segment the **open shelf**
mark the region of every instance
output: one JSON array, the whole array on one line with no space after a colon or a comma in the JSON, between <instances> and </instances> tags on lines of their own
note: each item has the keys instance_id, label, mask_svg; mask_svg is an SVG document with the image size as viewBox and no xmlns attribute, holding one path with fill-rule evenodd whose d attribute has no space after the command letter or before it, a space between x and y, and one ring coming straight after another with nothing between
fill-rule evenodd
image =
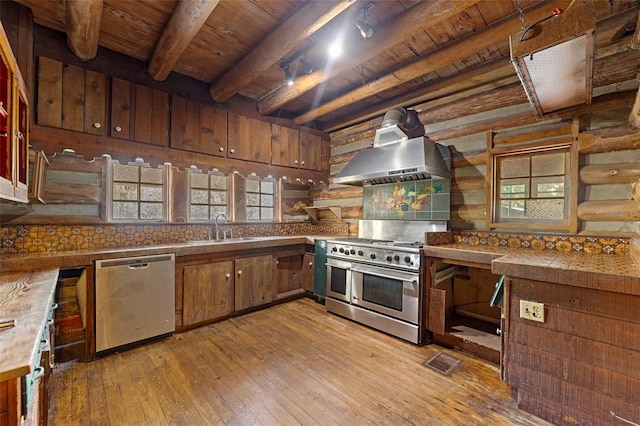
<instances>
[{"instance_id":1,"label":"open shelf","mask_svg":"<svg viewBox=\"0 0 640 426\"><path fill-rule=\"evenodd\" d=\"M334 218L338 222L342 222L341 207L339 206L311 206L307 207L302 207L307 213L310 217L312 221L317 222L319 221L319 211L329 211Z\"/></svg>"}]
</instances>

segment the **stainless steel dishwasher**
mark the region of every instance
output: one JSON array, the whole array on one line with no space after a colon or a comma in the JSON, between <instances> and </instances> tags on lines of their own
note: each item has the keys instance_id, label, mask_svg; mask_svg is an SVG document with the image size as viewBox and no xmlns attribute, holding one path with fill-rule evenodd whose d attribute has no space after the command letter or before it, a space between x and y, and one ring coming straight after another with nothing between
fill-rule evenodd
<instances>
[{"instance_id":1,"label":"stainless steel dishwasher","mask_svg":"<svg viewBox=\"0 0 640 426\"><path fill-rule=\"evenodd\" d=\"M96 353L109 351L134 343L171 334L175 329L175 254L159 255L96 261L95 275Z\"/></svg>"}]
</instances>

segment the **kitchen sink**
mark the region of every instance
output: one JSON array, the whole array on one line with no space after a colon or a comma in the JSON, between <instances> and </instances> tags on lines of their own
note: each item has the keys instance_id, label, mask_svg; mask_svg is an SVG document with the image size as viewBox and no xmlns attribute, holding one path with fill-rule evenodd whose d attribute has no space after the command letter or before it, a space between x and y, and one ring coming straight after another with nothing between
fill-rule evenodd
<instances>
[{"instance_id":1,"label":"kitchen sink","mask_svg":"<svg viewBox=\"0 0 640 426\"><path fill-rule=\"evenodd\" d=\"M215 240L196 240L188 241L187 244L192 245L206 245L237 242L243 241L258 240L261 238L259 237L237 237L235 238L230 238Z\"/></svg>"}]
</instances>

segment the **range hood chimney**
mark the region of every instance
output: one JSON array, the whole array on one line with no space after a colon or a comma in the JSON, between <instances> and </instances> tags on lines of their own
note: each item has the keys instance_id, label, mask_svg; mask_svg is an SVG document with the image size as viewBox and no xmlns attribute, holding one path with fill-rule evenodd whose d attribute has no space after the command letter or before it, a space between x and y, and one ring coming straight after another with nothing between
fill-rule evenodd
<instances>
[{"instance_id":1,"label":"range hood chimney","mask_svg":"<svg viewBox=\"0 0 640 426\"><path fill-rule=\"evenodd\" d=\"M445 179L450 177L451 157L448 148L444 145L435 143L424 135L424 125L420 122L416 111L402 108L396 108L387 112L383 118L382 127L376 130L374 141L374 147L360 151L334 178L334 183L358 185L378 184L427 179Z\"/></svg>"}]
</instances>

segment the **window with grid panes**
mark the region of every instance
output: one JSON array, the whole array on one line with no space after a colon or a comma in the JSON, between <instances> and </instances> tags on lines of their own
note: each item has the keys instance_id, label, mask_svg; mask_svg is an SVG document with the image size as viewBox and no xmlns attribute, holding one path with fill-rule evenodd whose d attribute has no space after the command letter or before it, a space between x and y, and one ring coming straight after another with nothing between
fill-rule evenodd
<instances>
[{"instance_id":1,"label":"window with grid panes","mask_svg":"<svg viewBox=\"0 0 640 426\"><path fill-rule=\"evenodd\" d=\"M245 179L246 216L247 221L271 221L275 220L275 193L276 181L271 178L267 178L261 179L257 176L251 175Z\"/></svg>"},{"instance_id":2,"label":"window with grid panes","mask_svg":"<svg viewBox=\"0 0 640 426\"><path fill-rule=\"evenodd\" d=\"M161 166L152 169L149 164L138 161L124 165L112 160L110 178L110 205L108 211L109 220L114 221L162 221L166 219L166 209L167 196L165 188L167 180L167 166Z\"/></svg>"},{"instance_id":3,"label":"window with grid panes","mask_svg":"<svg viewBox=\"0 0 640 426\"><path fill-rule=\"evenodd\" d=\"M564 147L530 152L514 153L494 156L497 188L494 195L494 222L509 223L507 222L520 223L544 224L554 223L560 224L566 222L568 213L568 202L570 151L568 147Z\"/></svg>"},{"instance_id":4,"label":"window with grid panes","mask_svg":"<svg viewBox=\"0 0 640 426\"><path fill-rule=\"evenodd\" d=\"M190 172L190 202L189 217L190 221L209 221L214 220L217 215L222 214L228 215L228 178L224 175L216 170L214 170L206 174L192 169Z\"/></svg>"}]
</instances>

